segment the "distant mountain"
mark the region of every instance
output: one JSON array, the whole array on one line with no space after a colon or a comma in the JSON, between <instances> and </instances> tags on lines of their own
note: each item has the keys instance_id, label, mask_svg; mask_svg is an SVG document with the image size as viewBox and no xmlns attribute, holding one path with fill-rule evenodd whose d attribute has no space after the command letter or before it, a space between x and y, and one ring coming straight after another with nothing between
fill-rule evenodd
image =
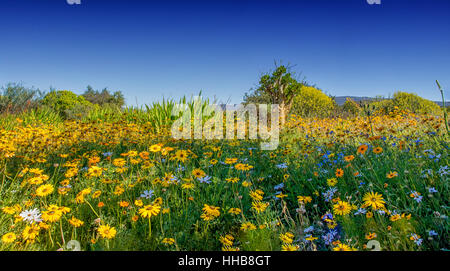
<instances>
[{"instance_id":1,"label":"distant mountain","mask_svg":"<svg viewBox=\"0 0 450 271\"><path fill-rule=\"evenodd\" d=\"M442 106L443 105L442 101L433 101L436 103L440 106ZM448 101L445 102L446 106L445 104L446 107L450 106L450 102Z\"/></svg>"},{"instance_id":2,"label":"distant mountain","mask_svg":"<svg viewBox=\"0 0 450 271\"><path fill-rule=\"evenodd\" d=\"M361 101L368 101L376 99L377 98L372 97L360 96L338 96L334 97L337 104L339 105L343 105L345 102L348 97L358 103ZM442 101L432 101L434 102L440 106L442 106ZM446 101L446 106L450 106L450 102Z\"/></svg>"}]
</instances>

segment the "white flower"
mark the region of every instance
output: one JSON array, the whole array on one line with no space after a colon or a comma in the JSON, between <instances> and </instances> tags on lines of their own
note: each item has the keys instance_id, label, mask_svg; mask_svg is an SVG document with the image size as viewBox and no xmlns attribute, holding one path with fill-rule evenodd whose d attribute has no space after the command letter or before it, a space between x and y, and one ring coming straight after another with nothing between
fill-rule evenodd
<instances>
[{"instance_id":1,"label":"white flower","mask_svg":"<svg viewBox=\"0 0 450 271\"><path fill-rule=\"evenodd\" d=\"M40 212L39 210L35 208L36 209L22 211L20 214L20 215L23 219L25 221L29 222L30 224L34 222L40 222L42 221Z\"/></svg>"}]
</instances>

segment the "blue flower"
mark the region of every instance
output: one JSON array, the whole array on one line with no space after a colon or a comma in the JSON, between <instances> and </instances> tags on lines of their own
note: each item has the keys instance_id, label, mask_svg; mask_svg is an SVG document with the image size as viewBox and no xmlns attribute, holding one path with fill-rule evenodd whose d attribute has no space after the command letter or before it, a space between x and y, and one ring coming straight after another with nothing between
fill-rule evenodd
<instances>
[{"instance_id":1,"label":"blue flower","mask_svg":"<svg viewBox=\"0 0 450 271\"><path fill-rule=\"evenodd\" d=\"M420 246L422 243L423 239L419 238L419 236L417 234L413 233L411 233L412 238L417 245Z\"/></svg>"},{"instance_id":2,"label":"blue flower","mask_svg":"<svg viewBox=\"0 0 450 271\"><path fill-rule=\"evenodd\" d=\"M368 211L367 210L363 208L359 208L354 214L355 215L364 214Z\"/></svg>"},{"instance_id":3,"label":"blue flower","mask_svg":"<svg viewBox=\"0 0 450 271\"><path fill-rule=\"evenodd\" d=\"M276 167L282 169L286 169L288 167L286 163L284 163L276 165Z\"/></svg>"},{"instance_id":4,"label":"blue flower","mask_svg":"<svg viewBox=\"0 0 450 271\"><path fill-rule=\"evenodd\" d=\"M153 190L147 190L143 192L140 196L142 198L144 198L149 199L153 196L154 192Z\"/></svg>"},{"instance_id":5,"label":"blue flower","mask_svg":"<svg viewBox=\"0 0 450 271\"><path fill-rule=\"evenodd\" d=\"M419 195L420 194L416 191L411 191L411 195L412 194L415 201L419 203L422 201L423 196Z\"/></svg>"},{"instance_id":6,"label":"blue flower","mask_svg":"<svg viewBox=\"0 0 450 271\"><path fill-rule=\"evenodd\" d=\"M447 166L441 166L438 171L438 173L440 176L449 175L449 167Z\"/></svg>"},{"instance_id":7,"label":"blue flower","mask_svg":"<svg viewBox=\"0 0 450 271\"><path fill-rule=\"evenodd\" d=\"M274 185L274 190L279 190L283 188L284 188L284 183L281 183L279 184L275 186Z\"/></svg>"},{"instance_id":8,"label":"blue flower","mask_svg":"<svg viewBox=\"0 0 450 271\"><path fill-rule=\"evenodd\" d=\"M334 194L335 193L337 192L337 188L331 188L326 191L327 192L325 192L321 194L325 197L325 201L328 202L333 198Z\"/></svg>"},{"instance_id":9,"label":"blue flower","mask_svg":"<svg viewBox=\"0 0 450 271\"><path fill-rule=\"evenodd\" d=\"M271 197L275 200L279 200L281 199L276 196L282 193L281 191L277 191L273 197Z\"/></svg>"},{"instance_id":10,"label":"blue flower","mask_svg":"<svg viewBox=\"0 0 450 271\"><path fill-rule=\"evenodd\" d=\"M314 230L314 226L311 226L309 227L305 229L304 228L304 233L308 233L313 231Z\"/></svg>"},{"instance_id":11,"label":"blue flower","mask_svg":"<svg viewBox=\"0 0 450 271\"><path fill-rule=\"evenodd\" d=\"M108 157L113 155L113 152L104 152L106 153L102 153L102 154L104 157Z\"/></svg>"},{"instance_id":12,"label":"blue flower","mask_svg":"<svg viewBox=\"0 0 450 271\"><path fill-rule=\"evenodd\" d=\"M212 178L209 176L205 176L201 178L196 178L198 179L200 183L207 183L207 184L211 183L210 179Z\"/></svg>"},{"instance_id":13,"label":"blue flower","mask_svg":"<svg viewBox=\"0 0 450 271\"><path fill-rule=\"evenodd\" d=\"M325 213L327 214L323 215L322 220L324 221L328 219L329 220L333 220L333 215L330 213Z\"/></svg>"},{"instance_id":14,"label":"blue flower","mask_svg":"<svg viewBox=\"0 0 450 271\"><path fill-rule=\"evenodd\" d=\"M333 229L334 230L330 230L327 234L323 235L322 234L322 239L323 239L326 245L330 245L334 240L338 233L337 231Z\"/></svg>"}]
</instances>

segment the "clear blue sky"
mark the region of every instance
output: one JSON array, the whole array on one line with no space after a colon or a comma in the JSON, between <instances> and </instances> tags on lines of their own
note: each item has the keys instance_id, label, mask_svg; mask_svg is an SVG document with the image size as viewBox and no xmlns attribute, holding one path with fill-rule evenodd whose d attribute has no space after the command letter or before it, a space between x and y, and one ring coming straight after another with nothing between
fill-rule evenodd
<instances>
[{"instance_id":1,"label":"clear blue sky","mask_svg":"<svg viewBox=\"0 0 450 271\"><path fill-rule=\"evenodd\" d=\"M240 102L244 93L257 84L259 74L273 68L274 59L296 64L295 70L303 73L307 80L332 95L386 96L398 90L414 92L433 101L441 98L433 80L439 79L446 90L450 89L450 0L381 0L381 5L368 5L366 0L328 0L291 1L245 0L175 1L169 0L153 1L131 0L81 0L81 5L68 5L65 0L0 0L0 86L12 81L46 90L51 86L60 89L69 89L80 95L89 84L98 89L122 90L129 105L143 104L169 97L178 98L184 95L197 94L201 89L207 97L216 97L221 101Z\"/></svg>"}]
</instances>

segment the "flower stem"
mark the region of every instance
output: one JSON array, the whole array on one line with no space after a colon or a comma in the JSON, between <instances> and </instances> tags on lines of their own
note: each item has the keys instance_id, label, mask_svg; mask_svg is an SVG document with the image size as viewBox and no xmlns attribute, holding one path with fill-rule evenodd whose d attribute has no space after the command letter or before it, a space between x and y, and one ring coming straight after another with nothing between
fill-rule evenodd
<instances>
[{"instance_id":1,"label":"flower stem","mask_svg":"<svg viewBox=\"0 0 450 271\"><path fill-rule=\"evenodd\" d=\"M151 232L152 234L151 229L151 219L150 216L148 220L149 222L149 240L151 237Z\"/></svg>"}]
</instances>

